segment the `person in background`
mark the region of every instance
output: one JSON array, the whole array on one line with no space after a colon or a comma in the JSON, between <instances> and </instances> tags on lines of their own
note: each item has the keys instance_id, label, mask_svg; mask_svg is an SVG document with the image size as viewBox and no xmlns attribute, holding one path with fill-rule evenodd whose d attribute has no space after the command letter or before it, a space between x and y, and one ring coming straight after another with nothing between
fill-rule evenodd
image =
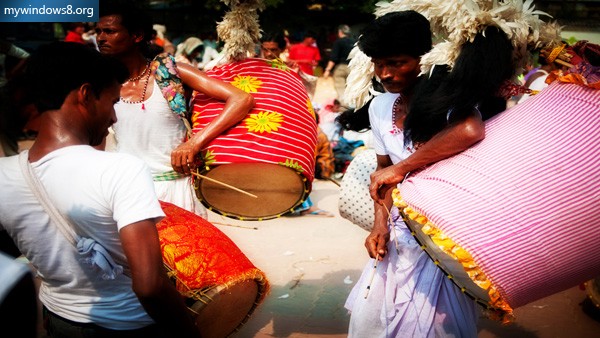
<instances>
[{"instance_id":1,"label":"person in background","mask_svg":"<svg viewBox=\"0 0 600 338\"><path fill-rule=\"evenodd\" d=\"M167 37L166 34L167 29L165 25L157 24L153 24L152 28L156 33L153 39L153 43L158 46L162 48L162 52L171 54L175 54L176 50L175 47Z\"/></svg>"},{"instance_id":2,"label":"person in background","mask_svg":"<svg viewBox=\"0 0 600 338\"><path fill-rule=\"evenodd\" d=\"M334 84L337 94L337 98L342 104L342 106L347 107L348 105L343 99L347 78L349 73L348 66L348 56L357 41L351 36L351 28L347 25L343 24L338 27L338 39L333 43L331 55L323 74L325 78L329 77L333 68L333 76Z\"/></svg>"},{"instance_id":3,"label":"person in background","mask_svg":"<svg viewBox=\"0 0 600 338\"><path fill-rule=\"evenodd\" d=\"M202 53L204 48L203 43L199 38L193 37L189 37L183 42L177 45L177 50L175 56L175 61L179 63L185 63L190 65L196 68L199 66L198 58Z\"/></svg>"},{"instance_id":4,"label":"person in background","mask_svg":"<svg viewBox=\"0 0 600 338\"><path fill-rule=\"evenodd\" d=\"M72 42L84 44L87 42L82 38L82 36L85 32L85 24L81 22L76 22L74 23L69 23L68 28L68 30L64 40L66 42Z\"/></svg>"},{"instance_id":5,"label":"person in background","mask_svg":"<svg viewBox=\"0 0 600 338\"><path fill-rule=\"evenodd\" d=\"M314 70L321 58L320 52L316 44L316 34L310 31L305 33L301 42L300 43L292 44L289 48L289 61L292 61L296 63L301 71L308 75L314 75Z\"/></svg>"},{"instance_id":6,"label":"person in background","mask_svg":"<svg viewBox=\"0 0 600 338\"><path fill-rule=\"evenodd\" d=\"M41 114L38 136L31 148L15 156L0 159L0 237L8 236L36 270L41 280L39 291L47 333L51 337L200 337L200 332L189 315L182 297L169 279L164 268L156 224L164 215L154 191L150 173L144 162L130 155L100 151L93 148L102 142L110 125L116 121L113 103L118 102L121 84L128 77L127 69L114 59L105 57L93 49L77 43L56 42L39 48L29 61L26 74L29 86L27 90ZM58 216L51 216L42 204L44 200L55 208ZM78 237L72 241L64 234L70 230ZM60 224L59 217L64 217L64 229ZM38 197L45 191L46 197ZM65 190L66 181L70 188Z\"/></svg>"}]
</instances>

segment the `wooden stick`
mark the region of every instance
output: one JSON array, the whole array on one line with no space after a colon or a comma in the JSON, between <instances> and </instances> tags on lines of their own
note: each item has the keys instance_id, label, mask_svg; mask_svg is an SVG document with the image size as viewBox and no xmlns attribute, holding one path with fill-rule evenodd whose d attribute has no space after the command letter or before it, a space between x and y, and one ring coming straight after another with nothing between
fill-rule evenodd
<instances>
[{"instance_id":1,"label":"wooden stick","mask_svg":"<svg viewBox=\"0 0 600 338\"><path fill-rule=\"evenodd\" d=\"M339 187L342 185L334 179L330 177L331 178L326 179L332 182L338 186Z\"/></svg>"},{"instance_id":2,"label":"wooden stick","mask_svg":"<svg viewBox=\"0 0 600 338\"><path fill-rule=\"evenodd\" d=\"M249 196L254 198L258 198L259 197L255 195L240 189L214 179L208 177L198 173L192 172L190 173L193 175L207 180L221 185L231 189Z\"/></svg>"},{"instance_id":3,"label":"wooden stick","mask_svg":"<svg viewBox=\"0 0 600 338\"><path fill-rule=\"evenodd\" d=\"M241 228L245 229L258 230L258 228L257 227L247 226L238 225L227 223L216 222L212 222L210 223L220 225L227 226Z\"/></svg>"},{"instance_id":4,"label":"wooden stick","mask_svg":"<svg viewBox=\"0 0 600 338\"><path fill-rule=\"evenodd\" d=\"M376 271L377 266L379 257L379 254L377 254L375 258L375 259L372 272L371 274L369 283L366 289L366 292L364 297L365 299L368 297L369 291L370 291L372 282L373 282Z\"/></svg>"}]
</instances>

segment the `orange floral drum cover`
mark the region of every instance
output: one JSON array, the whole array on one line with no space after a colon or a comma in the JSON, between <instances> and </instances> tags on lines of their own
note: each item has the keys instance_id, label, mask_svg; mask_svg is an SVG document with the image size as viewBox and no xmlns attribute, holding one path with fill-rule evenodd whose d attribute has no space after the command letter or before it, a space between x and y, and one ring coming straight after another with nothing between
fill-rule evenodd
<instances>
[{"instance_id":1,"label":"orange floral drum cover","mask_svg":"<svg viewBox=\"0 0 600 338\"><path fill-rule=\"evenodd\" d=\"M259 287L256 304L260 303L268 291L269 285L264 272L257 268L253 264L235 244L227 236L208 221L186 210L169 203L160 201L161 206L166 215L157 225L164 262L170 271L170 275L176 279L176 287L181 294L191 297L195 293L215 287L227 287L246 280L255 280Z\"/></svg>"}]
</instances>

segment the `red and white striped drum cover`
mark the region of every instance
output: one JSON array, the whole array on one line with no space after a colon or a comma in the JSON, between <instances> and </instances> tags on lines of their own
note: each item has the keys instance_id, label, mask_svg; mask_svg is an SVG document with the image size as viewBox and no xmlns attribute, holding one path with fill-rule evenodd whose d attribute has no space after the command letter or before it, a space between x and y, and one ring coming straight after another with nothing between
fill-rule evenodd
<instances>
[{"instance_id":1,"label":"red and white striped drum cover","mask_svg":"<svg viewBox=\"0 0 600 338\"><path fill-rule=\"evenodd\" d=\"M316 121L313 108L305 88L298 75L279 60L269 60L254 58L249 58L243 61L227 64L207 71L207 75L223 80L253 95L255 102L255 106L244 120L211 142L204 152L205 164L211 167L233 163L268 163L288 167L305 177L305 191L299 191L299 197L309 193L314 176L316 140ZM192 128L196 131L204 127L220 114L225 103L199 93L193 98Z\"/></svg>"},{"instance_id":2,"label":"red and white striped drum cover","mask_svg":"<svg viewBox=\"0 0 600 338\"><path fill-rule=\"evenodd\" d=\"M475 261L511 307L515 308L579 284L600 275L600 246L597 241L600 228L600 91L569 84L555 83L534 97L499 115L487 122L485 139L470 149L409 176L400 187L401 197L411 208L425 216L442 232L469 252Z\"/></svg>"}]
</instances>

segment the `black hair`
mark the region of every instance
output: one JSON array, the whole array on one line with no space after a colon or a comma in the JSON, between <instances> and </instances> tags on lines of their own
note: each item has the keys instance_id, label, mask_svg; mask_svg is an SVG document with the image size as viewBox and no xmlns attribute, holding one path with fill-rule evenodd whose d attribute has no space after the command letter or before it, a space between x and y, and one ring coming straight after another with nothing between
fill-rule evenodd
<instances>
[{"instance_id":1,"label":"black hair","mask_svg":"<svg viewBox=\"0 0 600 338\"><path fill-rule=\"evenodd\" d=\"M484 32L478 33L473 42L468 42L464 44L452 70L446 67L436 66L430 77L423 76L418 82L413 95L404 124L405 142L423 143L427 141L450 123L462 121L472 114L474 108L478 107L484 120L488 119L506 108L506 102L496 95L502 83L513 75L514 69L512 62L512 54L513 48L505 33L495 27L487 27Z\"/></svg>"},{"instance_id":2,"label":"black hair","mask_svg":"<svg viewBox=\"0 0 600 338\"><path fill-rule=\"evenodd\" d=\"M361 35L358 40L358 46L363 53L372 58L382 58L403 55L408 55L417 58L421 56L430 50L432 46L432 36L429 22L424 16L414 11L410 10L408 11L393 12L384 15L376 19L363 30Z\"/></svg>"},{"instance_id":3,"label":"black hair","mask_svg":"<svg viewBox=\"0 0 600 338\"><path fill-rule=\"evenodd\" d=\"M281 50L285 50L287 46L283 33L277 32L268 32L264 34L263 35L260 40L262 42L275 42Z\"/></svg>"},{"instance_id":4,"label":"black hair","mask_svg":"<svg viewBox=\"0 0 600 338\"><path fill-rule=\"evenodd\" d=\"M350 130L360 132L366 131L371 128L370 123L368 111L372 100L371 98L367 103L364 104L361 108L357 109L349 109L343 112L334 119L341 125L343 130Z\"/></svg>"},{"instance_id":5,"label":"black hair","mask_svg":"<svg viewBox=\"0 0 600 338\"><path fill-rule=\"evenodd\" d=\"M112 57L104 56L94 49L78 43L64 42L55 42L42 46L29 58L25 72L28 95L40 113L49 110L59 109L70 92L77 89L85 83L89 83L94 94L99 97L101 92L117 82L122 84L129 75L127 68L120 62Z\"/></svg>"},{"instance_id":6,"label":"black hair","mask_svg":"<svg viewBox=\"0 0 600 338\"><path fill-rule=\"evenodd\" d=\"M127 30L131 34L142 34L143 40L139 43L145 47L155 34L152 23L152 19L145 10L134 5L132 1L116 0L101 0L99 4L99 17L111 15L117 15L121 17L121 23Z\"/></svg>"}]
</instances>

